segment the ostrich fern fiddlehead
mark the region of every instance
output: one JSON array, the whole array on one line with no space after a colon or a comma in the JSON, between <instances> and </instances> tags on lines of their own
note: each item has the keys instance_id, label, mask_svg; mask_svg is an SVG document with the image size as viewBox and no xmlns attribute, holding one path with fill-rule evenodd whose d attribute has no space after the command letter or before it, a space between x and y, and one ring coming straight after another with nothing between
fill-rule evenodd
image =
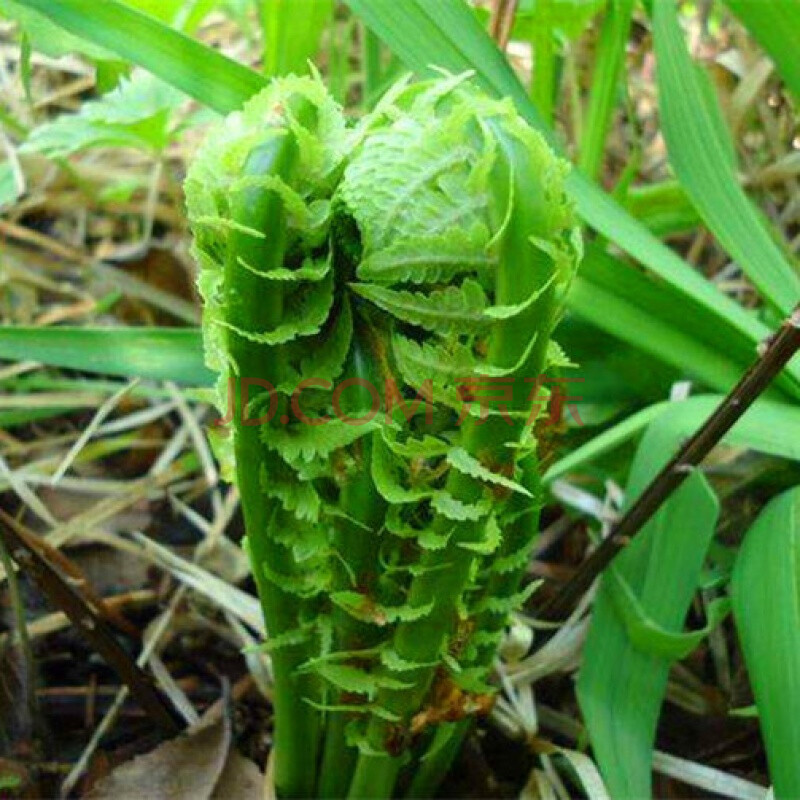
<instances>
[{"instance_id":1,"label":"ostrich fern fiddlehead","mask_svg":"<svg viewBox=\"0 0 800 800\"><path fill-rule=\"evenodd\" d=\"M470 86L468 76L443 76L440 80L396 86L367 118L351 127L316 79L281 79L222 124L203 146L186 182L205 308L204 327L208 363L220 374L219 403L225 409L230 385L236 409L230 437L220 440L220 457L231 465L241 494L254 575L262 599L275 675L276 785L282 796L392 796L401 768L428 744L431 725L477 710L487 692L490 662L508 615L521 602L520 583L535 530L535 391L553 353L549 339L581 249L563 186L566 167L507 104L491 100ZM258 379L245 396L243 378Z\"/></svg>"}]
</instances>

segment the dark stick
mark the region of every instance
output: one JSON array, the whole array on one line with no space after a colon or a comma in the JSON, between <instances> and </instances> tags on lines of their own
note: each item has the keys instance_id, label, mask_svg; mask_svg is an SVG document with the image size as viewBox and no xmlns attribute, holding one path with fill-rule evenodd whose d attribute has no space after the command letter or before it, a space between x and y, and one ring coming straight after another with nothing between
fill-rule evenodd
<instances>
[{"instance_id":1,"label":"dark stick","mask_svg":"<svg viewBox=\"0 0 800 800\"><path fill-rule=\"evenodd\" d=\"M98 613L91 606L59 573L56 569L39 551L34 537L21 525L0 508L0 533L12 558L36 583L53 605L65 613L75 627L80 630L93 647L117 673L132 695L166 736L178 734L180 728L149 678L136 664L119 643Z\"/></svg>"},{"instance_id":2,"label":"dark stick","mask_svg":"<svg viewBox=\"0 0 800 800\"><path fill-rule=\"evenodd\" d=\"M543 619L556 620L563 618L579 598L626 544L630 542L666 499L677 489L770 384L800 348L800 304L779 330L762 346L761 355L706 421L684 444L677 453L652 481L621 520L613 527L610 533L555 596L538 610L537 616Z\"/></svg>"},{"instance_id":3,"label":"dark stick","mask_svg":"<svg viewBox=\"0 0 800 800\"><path fill-rule=\"evenodd\" d=\"M490 34L495 40L500 50L504 51L508 45L514 20L519 2L519 0L494 0L490 22Z\"/></svg>"}]
</instances>

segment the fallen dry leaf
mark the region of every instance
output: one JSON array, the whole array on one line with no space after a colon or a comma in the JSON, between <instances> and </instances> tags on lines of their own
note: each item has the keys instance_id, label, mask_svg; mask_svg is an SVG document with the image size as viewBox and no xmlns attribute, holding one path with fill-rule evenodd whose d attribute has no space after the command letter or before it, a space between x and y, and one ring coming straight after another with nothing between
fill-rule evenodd
<instances>
[{"instance_id":1,"label":"fallen dry leaf","mask_svg":"<svg viewBox=\"0 0 800 800\"><path fill-rule=\"evenodd\" d=\"M231 724L226 714L220 719L210 724L201 724L180 737L164 743L150 753L121 766L100 782L86 797L90 800L188 800L248 800L259 796L264 779L256 765L239 754L233 746Z\"/></svg>"},{"instance_id":2,"label":"fallen dry leaf","mask_svg":"<svg viewBox=\"0 0 800 800\"><path fill-rule=\"evenodd\" d=\"M212 800L257 800L263 791L264 777L260 770L255 763L233 750L229 754L224 768L214 789Z\"/></svg>"}]
</instances>

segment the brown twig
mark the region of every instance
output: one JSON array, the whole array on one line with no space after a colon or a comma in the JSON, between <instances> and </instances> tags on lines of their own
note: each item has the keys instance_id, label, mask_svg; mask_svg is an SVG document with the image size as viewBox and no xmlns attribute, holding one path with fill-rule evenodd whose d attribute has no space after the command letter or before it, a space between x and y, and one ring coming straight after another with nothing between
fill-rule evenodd
<instances>
[{"instance_id":1,"label":"brown twig","mask_svg":"<svg viewBox=\"0 0 800 800\"><path fill-rule=\"evenodd\" d=\"M167 735L176 735L179 731L178 724L146 674L140 669L121 646L98 613L61 575L51 562L41 554L33 536L13 518L0 508L0 533L12 558L36 583L40 589L56 607L63 611L75 626L114 670L155 724Z\"/></svg>"},{"instance_id":2,"label":"brown twig","mask_svg":"<svg viewBox=\"0 0 800 800\"><path fill-rule=\"evenodd\" d=\"M573 605L624 546L631 541L664 502L685 480L764 391L800 349L800 304L779 331L761 346L758 359L704 423L683 445L678 452L652 481L621 520L614 526L608 536L553 598L539 609L537 616L543 619L555 620L563 618Z\"/></svg>"},{"instance_id":3,"label":"brown twig","mask_svg":"<svg viewBox=\"0 0 800 800\"><path fill-rule=\"evenodd\" d=\"M132 623L125 618L123 614L112 606L107 605L104 598L95 592L82 570L62 552L42 538L28 536L27 540L29 545L34 547L40 555L65 577L86 602L102 616L104 620L121 632L132 638L139 639L141 634Z\"/></svg>"},{"instance_id":4,"label":"brown twig","mask_svg":"<svg viewBox=\"0 0 800 800\"><path fill-rule=\"evenodd\" d=\"M509 42L514 20L519 2L519 0L495 0L492 7L492 11L490 21L490 33L501 51L505 50Z\"/></svg>"}]
</instances>

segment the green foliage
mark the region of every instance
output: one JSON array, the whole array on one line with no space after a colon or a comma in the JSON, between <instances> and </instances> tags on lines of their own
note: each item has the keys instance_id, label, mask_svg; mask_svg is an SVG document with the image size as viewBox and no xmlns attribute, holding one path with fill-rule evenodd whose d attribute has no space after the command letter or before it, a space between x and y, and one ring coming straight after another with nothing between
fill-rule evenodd
<instances>
[{"instance_id":1,"label":"green foliage","mask_svg":"<svg viewBox=\"0 0 800 800\"><path fill-rule=\"evenodd\" d=\"M800 743L796 722L800 704L800 487L796 487L771 500L748 532L737 559L731 585L734 611L766 745L776 800L787 800L800 794L800 776L797 769L796 756Z\"/></svg>"},{"instance_id":2,"label":"green foliage","mask_svg":"<svg viewBox=\"0 0 800 800\"><path fill-rule=\"evenodd\" d=\"M258 75L145 16L134 13L113 0L107 0L101 8L84 0L62 0L52 3L41 0L20 0L20 5L36 10L87 40L100 44L144 67L214 109L225 113L237 108L264 85ZM454 70L476 69L476 78L488 91L511 98L528 121L542 129L541 121L517 78L462 0L441 0L434 6L412 0L402 3L385 2L365 3L355 0L350 4L411 68L428 75L432 64ZM768 334L768 328L716 290L594 186L575 173L568 178L569 189L586 221L661 278L661 287L671 287L680 307L691 306L704 316L704 329L723 339L734 354L730 361L739 372L747 365L754 345ZM690 356L683 358L682 368L714 388L728 388L732 383L731 372ZM626 291L611 278L604 287L585 286L571 298L584 297L583 309L601 309ZM639 325L617 325L618 313L593 314L592 323L637 346ZM789 366L785 386L796 397L800 391L800 367ZM640 321L646 321L648 314L640 314ZM553 141L552 133L544 132Z\"/></svg>"},{"instance_id":3,"label":"green foliage","mask_svg":"<svg viewBox=\"0 0 800 800\"><path fill-rule=\"evenodd\" d=\"M40 153L51 158L63 158L90 147L132 147L156 151L162 150L170 142L171 128L171 113L184 101L184 96L171 86L146 73L137 73L131 78L123 78L119 86L101 99L83 104L79 112L62 116L35 128L20 150L25 153Z\"/></svg>"},{"instance_id":4,"label":"green foliage","mask_svg":"<svg viewBox=\"0 0 800 800\"><path fill-rule=\"evenodd\" d=\"M800 296L800 275L776 242L759 213L750 202L739 184L732 153L733 146L712 87L706 75L693 65L684 42L673 0L653 0L653 19L661 117L671 165L705 222L767 300L771 302L784 314L790 313Z\"/></svg>"},{"instance_id":5,"label":"green foliage","mask_svg":"<svg viewBox=\"0 0 800 800\"><path fill-rule=\"evenodd\" d=\"M603 578L594 609L578 683L578 696L596 758L611 796L622 798L651 796L652 754L656 727L671 661L683 652L674 644L700 580L701 569L716 525L719 504L706 479L697 471L662 507L614 563L613 571ZM656 423L640 446L627 487L627 505L635 499L672 454L676 439L672 428ZM665 638L673 642L672 650L664 646ZM630 604L631 596L637 600L637 605Z\"/></svg>"},{"instance_id":6,"label":"green foliage","mask_svg":"<svg viewBox=\"0 0 800 800\"><path fill-rule=\"evenodd\" d=\"M514 18L511 35L514 40L533 41L540 28L571 40L577 38L585 29L594 16L598 14L607 4L606 0L521 0ZM490 14L488 8L478 7L474 10L479 20L486 26L489 21Z\"/></svg>"},{"instance_id":7,"label":"green foliage","mask_svg":"<svg viewBox=\"0 0 800 800\"><path fill-rule=\"evenodd\" d=\"M33 50L56 58L72 53L80 53L92 58L107 60L112 56L109 50L95 44L83 37L68 32L41 13L13 0L7 0L0 11L3 17L16 21L28 39Z\"/></svg>"},{"instance_id":8,"label":"green foliage","mask_svg":"<svg viewBox=\"0 0 800 800\"><path fill-rule=\"evenodd\" d=\"M264 75L271 77L293 73L302 74L307 72L308 61L316 54L322 34L333 15L333 0L262 0L258 4L262 22L264 42Z\"/></svg>"},{"instance_id":9,"label":"green foliage","mask_svg":"<svg viewBox=\"0 0 800 800\"><path fill-rule=\"evenodd\" d=\"M318 459L326 459L336 450L349 446L378 427L378 423L372 422L357 426L352 425L341 419L332 418L325 425L311 426L301 422L275 429L264 429L264 442L269 448L274 449L291 465L301 467L303 463L310 463Z\"/></svg>"},{"instance_id":10,"label":"green foliage","mask_svg":"<svg viewBox=\"0 0 800 800\"><path fill-rule=\"evenodd\" d=\"M655 420L667 417L663 424L673 431L676 438L688 436L703 423L724 398L720 395L698 395L681 402L664 401L643 409L602 432L555 463L546 471L544 478L548 483L568 473L579 470L598 458L640 434ZM800 461L800 442L796 437L786 436L784 431L794 431L800 423L800 409L797 405L762 399L756 403L731 430L724 440L726 444L790 460Z\"/></svg>"},{"instance_id":11,"label":"green foliage","mask_svg":"<svg viewBox=\"0 0 800 800\"><path fill-rule=\"evenodd\" d=\"M484 291L477 282L468 279L460 286L452 286L427 293L391 290L379 285L355 284L351 288L357 293L400 320L443 335L463 333L476 333L487 326L488 320L484 313L487 304Z\"/></svg>"},{"instance_id":12,"label":"green foliage","mask_svg":"<svg viewBox=\"0 0 800 800\"><path fill-rule=\"evenodd\" d=\"M23 779L18 775L11 773L4 773L0 773L0 790L15 791L22 787Z\"/></svg>"},{"instance_id":13,"label":"green foliage","mask_svg":"<svg viewBox=\"0 0 800 800\"><path fill-rule=\"evenodd\" d=\"M408 67L425 76L438 66L457 72L472 68L480 84L493 95L511 98L524 118L556 145L555 135L547 128L507 61L497 49L475 16L462 0L439 0L433 5L424 0L395 3L388 0L348 0L348 5L392 48ZM731 347L748 355L737 363L740 372L749 362L753 348L770 330L721 293L580 173L574 170L567 179L567 188L585 222L618 246L659 278L662 288L669 287L678 299L679 307L690 306L706 317L705 327L724 337ZM638 344L639 329L636 325L618 326L616 312L604 312L593 316L593 324L633 344ZM607 308L608 300L617 297L617 286L612 280L609 294L584 287L586 302L596 309ZM797 397L800 385L800 367L792 365L786 371L791 376L792 394ZM731 374L715 371L715 385L731 386ZM698 375L703 365L684 357L684 368Z\"/></svg>"},{"instance_id":14,"label":"green foliage","mask_svg":"<svg viewBox=\"0 0 800 800\"><path fill-rule=\"evenodd\" d=\"M101 4L91 0L16 0L16 4L31 10L58 26L57 31L67 31L80 41L82 49L89 45L100 47L100 54L110 52L126 61L143 67L161 79L218 112L227 113L237 109L265 85L259 75L178 31L166 26L157 19L117 0L105 0Z\"/></svg>"},{"instance_id":15,"label":"green foliage","mask_svg":"<svg viewBox=\"0 0 800 800\"><path fill-rule=\"evenodd\" d=\"M725 4L740 19L747 29L766 50L776 64L781 75L796 99L800 99L800 65L794 56L800 47L800 2L796 0L785 0L781 2L759 3L752 0L724 0Z\"/></svg>"},{"instance_id":16,"label":"green foliage","mask_svg":"<svg viewBox=\"0 0 800 800\"><path fill-rule=\"evenodd\" d=\"M165 23L172 25L183 31L190 33L194 31L206 16L220 4L220 0L125 0L126 5L150 15Z\"/></svg>"},{"instance_id":17,"label":"green foliage","mask_svg":"<svg viewBox=\"0 0 800 800\"><path fill-rule=\"evenodd\" d=\"M348 0L370 29L363 33L367 98L400 69L398 57L384 70L377 33L408 67L436 81L398 84L361 122L350 123L316 78L272 82L188 37L216 1L7 0L2 10L23 31L22 80L28 86L30 48L55 56L80 52L116 79L130 59L158 77L135 73L107 95L34 130L21 151L62 159L88 147L127 146L161 152L174 134L173 112L188 94L218 113L234 112L209 138L189 171L187 194L204 303L204 367L198 330L30 328L0 331L0 357L32 359L68 368L211 386L220 411L227 412L230 380L251 375L270 380L276 392L253 390L247 410L239 389L232 400L252 418L277 405L269 423L215 434L221 461L240 486L255 577L264 604L275 676L277 785L286 796L329 796L354 795L390 796L405 763L422 776L409 791L429 794L466 725L438 725L427 753L421 736L399 758L387 752L387 741L401 740L445 678L469 697L491 691L486 679L507 619L537 587L520 588L536 534L541 496L533 438L521 430L530 408L515 401L507 431L496 407L464 414L464 383L481 377L512 378L572 364L549 338L564 296L585 331L604 331L627 345L597 362L607 375L620 358L645 370L651 356L664 367L648 388L609 378L615 394L593 421L663 397L670 382L682 374L717 392L730 388L769 329L754 314L724 295L657 238L705 224L759 291L769 312L790 310L800 293L795 260L741 188L734 147L712 86L689 55L673 0L647 2L658 63L659 109L675 181L628 191L629 169L614 200L549 152L559 145L550 123L561 43L576 36L603 9L588 110L577 150L586 173L596 176L620 85L634 4L631 0L521 0L512 33L534 46L533 102L463 0ZM654 731L670 665L690 652L726 614L725 600L707 606L705 627L681 631L715 524L717 501L699 472L663 508L603 579L578 684L593 748L613 797L648 794ZM774 500L749 532L733 575L732 596L778 798L796 795L797 610L796 491ZM586 467L647 429L627 485L629 504L681 438L692 432L722 397L709 395L647 406L590 439L549 468L545 483ZM260 4L267 76L306 69L334 15L331 0L266 0ZM797 430L800 368L796 360L725 440L728 444L787 459L800 459ZM396 382L397 395L359 425L333 418L319 427L291 422L295 387L308 381L365 380L382 390ZM725 0L772 57L790 92L799 93L795 60L798 0L763 4ZM304 389L301 405L310 418L327 419L338 411L320 384ZM581 250L565 188L584 221L598 233L579 276L572 278ZM328 66L336 97L344 96L347 61L334 38ZM19 192L10 163L0 164L0 207L14 203ZM355 387L343 404L354 417L365 415L373 397ZM36 409L4 413L0 426L37 419ZM323 763L319 784L306 764ZM246 22L249 4L230 2Z\"/></svg>"},{"instance_id":18,"label":"green foliage","mask_svg":"<svg viewBox=\"0 0 800 800\"><path fill-rule=\"evenodd\" d=\"M742 365L751 362L753 349L738 337L731 337L700 304L685 299L679 292L596 247L590 245L581 271L574 282L569 296L571 307L578 316L618 337L635 342L637 348L675 367L714 389L727 392L741 373ZM794 385L785 376L780 382L789 391L794 391ZM675 316L675 308L681 308L680 321Z\"/></svg>"},{"instance_id":19,"label":"green foliage","mask_svg":"<svg viewBox=\"0 0 800 800\"><path fill-rule=\"evenodd\" d=\"M514 37L532 41L539 26L557 32L570 39L577 38L584 30L589 23L607 4L606 0L521 0L513 32Z\"/></svg>"},{"instance_id":20,"label":"green foliage","mask_svg":"<svg viewBox=\"0 0 800 800\"><path fill-rule=\"evenodd\" d=\"M423 704L441 659L458 671L466 692L482 691L490 661L474 662L466 672L446 653L448 640L456 635L454 609L491 616L498 627L530 591L519 592L519 550L529 544L535 528L508 549L503 572L509 591L479 597L484 565L505 542L503 510L513 496L531 499L531 491L515 479L515 459L531 448L524 426L530 400L521 378L565 357L548 339L581 251L563 189L565 167L507 103L492 101L469 85L468 76L445 76L425 84L399 85L361 122L351 127L317 80L293 77L277 80L208 135L187 176L186 191L204 302L203 328L208 364L219 374L218 405L226 408L229 382L245 375L268 379L275 389L252 397L247 408L250 420L270 408L278 412L258 429L234 421L233 454L247 522L249 546L270 631L281 638L318 614L324 597L332 604L332 638L293 635L275 654L275 671L301 669L307 688L293 691L312 710L330 708L338 716L351 703L363 729L351 735L367 762L358 764L337 716L329 722L324 754L353 762L354 793L371 772L369 758L384 751L387 725L409 726ZM479 416L467 416L462 429L460 383L485 375L503 376L517 385L509 426L498 427L495 407L484 431ZM279 786L292 794L304 781L282 762L320 720L288 718L278 712ZM343 407L351 422L315 370L362 381ZM388 387L399 377L398 396L365 413L375 396L362 386ZM303 381L302 412L322 424L292 420ZM520 181L539 181L542 190L525 198L518 187ZM294 595L294 611L275 612L277 597ZM377 645L373 656L351 652L355 641ZM396 758L381 778L389 785L404 759ZM424 430L436 417L439 436Z\"/></svg>"},{"instance_id":21,"label":"green foliage","mask_svg":"<svg viewBox=\"0 0 800 800\"><path fill-rule=\"evenodd\" d=\"M623 71L635 0L609 0L601 26L591 86L591 91L586 123L580 145L580 166L589 177L596 177L602 164L605 144L618 94L620 78Z\"/></svg>"},{"instance_id":22,"label":"green foliage","mask_svg":"<svg viewBox=\"0 0 800 800\"><path fill-rule=\"evenodd\" d=\"M531 494L527 489L516 482L483 466L477 459L462 448L456 447L449 451L447 457L448 463L463 474L468 475L480 481L503 487L511 491L517 492L531 498Z\"/></svg>"},{"instance_id":23,"label":"green foliage","mask_svg":"<svg viewBox=\"0 0 800 800\"><path fill-rule=\"evenodd\" d=\"M20 194L20 188L11 165L9 161L0 162L0 211L12 205L16 202Z\"/></svg>"},{"instance_id":24,"label":"green foliage","mask_svg":"<svg viewBox=\"0 0 800 800\"><path fill-rule=\"evenodd\" d=\"M96 328L60 326L56 327L0 327L0 358L18 360L32 359L54 366L110 375L138 377L160 380L170 380L189 386L209 386L213 381L213 374L203 365L202 342L199 330L172 328Z\"/></svg>"}]
</instances>

